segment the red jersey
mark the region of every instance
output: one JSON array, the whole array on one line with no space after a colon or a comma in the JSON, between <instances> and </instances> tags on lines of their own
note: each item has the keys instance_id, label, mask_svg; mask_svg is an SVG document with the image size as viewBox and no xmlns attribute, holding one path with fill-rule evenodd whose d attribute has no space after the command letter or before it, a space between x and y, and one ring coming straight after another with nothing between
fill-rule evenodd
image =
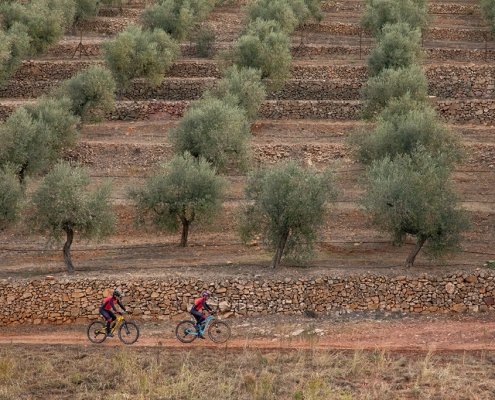
<instances>
[{"instance_id":1,"label":"red jersey","mask_svg":"<svg viewBox=\"0 0 495 400\"><path fill-rule=\"evenodd\" d=\"M211 311L212 311L211 307L207 304L203 297L201 297L195 301L193 308L197 311L199 311L204 307L206 310Z\"/></svg>"}]
</instances>

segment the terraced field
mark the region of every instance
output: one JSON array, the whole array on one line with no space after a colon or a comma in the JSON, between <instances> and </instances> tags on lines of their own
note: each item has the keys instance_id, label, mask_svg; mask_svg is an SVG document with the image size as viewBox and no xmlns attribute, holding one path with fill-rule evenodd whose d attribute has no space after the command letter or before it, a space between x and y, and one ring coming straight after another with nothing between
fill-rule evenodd
<instances>
[{"instance_id":1,"label":"terraced field","mask_svg":"<svg viewBox=\"0 0 495 400\"><path fill-rule=\"evenodd\" d=\"M361 1L324 3L325 17L321 24L309 24L292 34L293 76L281 91L271 94L260 109L260 118L252 125L254 164L265 162L273 163L290 158L321 167L332 166L338 175L343 191L318 245L318 257L311 265L312 271L357 271L389 272L401 270L411 245L400 248L393 248L385 236L369 227L357 204L362 192L358 183L363 169L352 161L345 139L359 124L359 89L366 78L366 55L373 44L369 36L358 27L363 5ZM158 163L169 158L173 151L167 140L169 128L173 127L189 102L199 97L206 86L221 76L214 60L196 58L193 43L182 43L182 56L168 73L161 87L151 90L138 81L125 94L117 108L125 111L113 113L105 123L85 126L78 147L67 150L67 157L81 161L89 167L95 182L112 177L114 181L113 199L119 218L116 235L104 243L95 244L76 241L72 248L75 267L81 273L99 271L109 272L168 271L172 268L187 266L194 272L196 267L232 271L263 271L271 257L262 246L243 247L236 233L235 210L243 198L244 176L233 171L227 175L231 183L225 203L224 217L213 227L193 226L190 235L190 246L185 249L178 248L179 235L137 231L132 224L132 208L126 197L126 188L133 182L141 182L154 171ZM424 65L430 81L430 93L441 116L451 128L460 132L470 153L468 160L456 170L455 179L466 208L472 212L472 228L463 241L463 252L443 266L429 263L420 253L414 271L432 273L454 268L470 270L495 257L492 245L494 238L495 158L494 133L495 103L494 74L495 42L488 34L475 1L430 1L431 26L423 41L425 54ZM102 10L100 17L85 26L83 41L92 57L73 57L80 36L67 36L43 58L26 62L0 93L0 114L5 117L13 108L42 94L91 63L101 63L99 45L138 17L143 5L134 4L121 11L114 9ZM0 276L64 271L60 249L46 249L43 239L23 230L0 231ZM230 46L243 29L240 5L216 8L209 18L217 31L217 50Z\"/></svg>"}]
</instances>

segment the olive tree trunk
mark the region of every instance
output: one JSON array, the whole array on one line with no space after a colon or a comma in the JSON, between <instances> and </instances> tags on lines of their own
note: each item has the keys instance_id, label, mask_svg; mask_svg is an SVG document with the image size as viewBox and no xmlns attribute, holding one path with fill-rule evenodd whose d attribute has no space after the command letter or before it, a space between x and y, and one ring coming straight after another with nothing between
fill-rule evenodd
<instances>
[{"instance_id":1,"label":"olive tree trunk","mask_svg":"<svg viewBox=\"0 0 495 400\"><path fill-rule=\"evenodd\" d=\"M412 267L416 257L419 252L424 244L428 238L424 235L420 235L417 239L417 240L416 244L411 252L407 258L406 263L406 268Z\"/></svg>"},{"instance_id":2,"label":"olive tree trunk","mask_svg":"<svg viewBox=\"0 0 495 400\"><path fill-rule=\"evenodd\" d=\"M194 221L195 217L195 212L193 211L188 219L186 216L186 211L184 208L181 215L179 215L182 225L182 232L181 236L180 247L186 247L188 238L188 233L190 224Z\"/></svg>"},{"instance_id":3,"label":"olive tree trunk","mask_svg":"<svg viewBox=\"0 0 495 400\"><path fill-rule=\"evenodd\" d=\"M74 273L74 267L71 260L70 248L73 241L74 234L74 230L71 228L67 228L63 230L65 230L67 237L66 241L63 248L64 260L64 262L68 269L70 273Z\"/></svg>"},{"instance_id":4,"label":"olive tree trunk","mask_svg":"<svg viewBox=\"0 0 495 400\"><path fill-rule=\"evenodd\" d=\"M276 268L279 266L283 252L285 248L289 234L289 230L285 230L283 234L279 243L279 245L276 250L275 254L272 260L271 266L272 268Z\"/></svg>"}]
</instances>

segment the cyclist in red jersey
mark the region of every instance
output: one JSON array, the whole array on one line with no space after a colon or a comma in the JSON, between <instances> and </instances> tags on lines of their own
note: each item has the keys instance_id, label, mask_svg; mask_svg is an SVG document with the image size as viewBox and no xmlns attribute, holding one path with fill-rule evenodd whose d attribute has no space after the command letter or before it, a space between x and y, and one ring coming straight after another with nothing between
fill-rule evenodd
<instances>
[{"instance_id":1,"label":"cyclist in red jersey","mask_svg":"<svg viewBox=\"0 0 495 400\"><path fill-rule=\"evenodd\" d=\"M114 290L113 294L104 300L99 310L99 311L107 321L107 326L106 330L109 337L113 337L113 334L110 333L111 323L116 319L116 315L112 312L112 308L115 312L119 312L115 306L116 302L124 312L126 311L125 307L121 304L120 299L122 295L120 291Z\"/></svg>"},{"instance_id":2,"label":"cyclist in red jersey","mask_svg":"<svg viewBox=\"0 0 495 400\"><path fill-rule=\"evenodd\" d=\"M210 291L206 291L202 293L202 297L196 300L190 311L190 312L195 318L197 323L196 328L198 332L198 336L203 339L204 339L203 335L199 334L200 329L200 325L205 321L206 317L203 313L199 312L202 308L206 309L210 314L214 314L214 313L210 306L206 302L211 295Z\"/></svg>"}]
</instances>

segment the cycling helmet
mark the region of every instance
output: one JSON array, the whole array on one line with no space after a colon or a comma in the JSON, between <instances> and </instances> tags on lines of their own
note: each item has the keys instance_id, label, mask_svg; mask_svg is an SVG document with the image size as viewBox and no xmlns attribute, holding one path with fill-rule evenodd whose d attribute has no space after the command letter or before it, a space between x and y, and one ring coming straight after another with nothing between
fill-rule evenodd
<instances>
[{"instance_id":1,"label":"cycling helmet","mask_svg":"<svg viewBox=\"0 0 495 400\"><path fill-rule=\"evenodd\" d=\"M211 295L212 294L208 291L204 291L202 295L204 297L208 297L206 296L210 297Z\"/></svg>"},{"instance_id":2,"label":"cycling helmet","mask_svg":"<svg viewBox=\"0 0 495 400\"><path fill-rule=\"evenodd\" d=\"M118 290L114 290L113 294L114 298L116 296L122 297L122 293Z\"/></svg>"}]
</instances>

